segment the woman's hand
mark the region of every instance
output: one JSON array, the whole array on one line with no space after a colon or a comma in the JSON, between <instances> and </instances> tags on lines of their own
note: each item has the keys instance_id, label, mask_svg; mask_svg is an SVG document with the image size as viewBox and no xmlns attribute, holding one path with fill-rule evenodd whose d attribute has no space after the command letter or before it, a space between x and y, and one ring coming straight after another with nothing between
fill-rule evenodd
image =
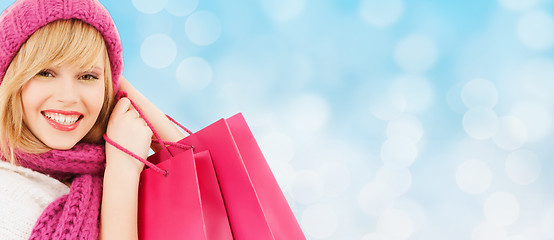
<instances>
[{"instance_id":1,"label":"woman's hand","mask_svg":"<svg viewBox=\"0 0 554 240\"><path fill-rule=\"evenodd\" d=\"M148 155L148 151L151 144L152 132L143 119L139 115L137 111L133 107L128 98L121 98L115 106L109 120L106 133L109 138L131 152L144 159L146 159ZM144 164L106 142L107 167L115 166L119 169L125 171L131 169L138 174L142 171Z\"/></svg>"},{"instance_id":2,"label":"woman's hand","mask_svg":"<svg viewBox=\"0 0 554 240\"><path fill-rule=\"evenodd\" d=\"M135 104L139 106L139 108L143 109L145 108L139 104L143 103L145 98L140 93L124 76L120 76L119 81L119 91L123 91L127 93L128 97L129 98L135 102ZM155 152L162 149L161 145L160 145L156 143L151 143L150 148ZM151 114L145 113L147 115L146 118L149 119L149 114L151 117Z\"/></svg>"},{"instance_id":3,"label":"woman's hand","mask_svg":"<svg viewBox=\"0 0 554 240\"><path fill-rule=\"evenodd\" d=\"M161 140L173 142L177 142L187 136L179 129L168 119L164 113L153 104L144 96L126 79L122 76L120 76L119 83L119 91L125 91L130 99L140 108L145 116L153 126L161 138ZM156 143L155 143L150 146L155 153L163 147Z\"/></svg>"}]
</instances>

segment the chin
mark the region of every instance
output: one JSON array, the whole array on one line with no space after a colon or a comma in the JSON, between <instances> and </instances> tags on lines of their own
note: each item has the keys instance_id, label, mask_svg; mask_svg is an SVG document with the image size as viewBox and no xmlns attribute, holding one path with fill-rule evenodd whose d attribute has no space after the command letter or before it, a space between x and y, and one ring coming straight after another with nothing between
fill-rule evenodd
<instances>
[{"instance_id":1,"label":"chin","mask_svg":"<svg viewBox=\"0 0 554 240\"><path fill-rule=\"evenodd\" d=\"M59 143L53 143L45 144L50 148L56 150L68 150L74 147L76 143L61 143L57 142Z\"/></svg>"}]
</instances>

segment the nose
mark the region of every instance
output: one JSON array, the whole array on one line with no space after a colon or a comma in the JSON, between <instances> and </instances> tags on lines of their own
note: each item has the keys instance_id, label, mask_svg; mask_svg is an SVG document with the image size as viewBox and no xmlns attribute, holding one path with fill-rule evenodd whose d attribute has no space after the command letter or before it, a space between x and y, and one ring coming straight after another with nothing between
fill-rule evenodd
<instances>
[{"instance_id":1,"label":"nose","mask_svg":"<svg viewBox=\"0 0 554 240\"><path fill-rule=\"evenodd\" d=\"M77 102L78 98L78 95L76 85L76 81L74 81L71 77L63 76L62 77L58 77L58 81L56 81L58 84L57 89L55 95L57 101L66 104L71 104Z\"/></svg>"}]
</instances>

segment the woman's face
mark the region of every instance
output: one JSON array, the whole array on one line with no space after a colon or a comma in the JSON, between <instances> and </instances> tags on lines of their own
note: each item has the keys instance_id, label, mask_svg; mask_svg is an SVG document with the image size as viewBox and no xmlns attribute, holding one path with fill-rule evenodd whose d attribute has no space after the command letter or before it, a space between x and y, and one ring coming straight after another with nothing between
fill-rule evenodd
<instances>
[{"instance_id":1,"label":"woman's face","mask_svg":"<svg viewBox=\"0 0 554 240\"><path fill-rule=\"evenodd\" d=\"M44 69L28 81L24 86L21 93L21 98L23 109L23 121L35 136L50 148L62 150L70 149L88 133L94 125L102 108L105 93L104 68L104 57L99 55L93 69L82 69L69 65L65 65Z\"/></svg>"}]
</instances>

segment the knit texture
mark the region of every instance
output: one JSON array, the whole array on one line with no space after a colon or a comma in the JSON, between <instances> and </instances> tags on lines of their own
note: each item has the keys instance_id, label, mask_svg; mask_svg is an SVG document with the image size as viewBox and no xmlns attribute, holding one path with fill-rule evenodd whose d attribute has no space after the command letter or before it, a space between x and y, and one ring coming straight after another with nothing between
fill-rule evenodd
<instances>
[{"instance_id":1,"label":"knit texture","mask_svg":"<svg viewBox=\"0 0 554 240\"><path fill-rule=\"evenodd\" d=\"M123 68L122 49L119 35L116 27L107 10L96 0L18 0L4 11L0 16L0 85L10 63L22 45L35 31L49 23L57 20L66 19L79 19L89 24L94 27L101 33L105 40L110 61L112 73L112 79L114 88L117 92L119 79Z\"/></svg>"},{"instance_id":2,"label":"knit texture","mask_svg":"<svg viewBox=\"0 0 554 240\"><path fill-rule=\"evenodd\" d=\"M20 165L51 176L61 180L73 179L71 185L69 194L62 196L48 206L43 212L37 221L29 239L98 239L99 233L99 218L102 189L103 174L105 166L105 155L104 146L95 144L79 143L69 150L51 150L42 154L37 154L17 153L17 158Z\"/></svg>"}]
</instances>

